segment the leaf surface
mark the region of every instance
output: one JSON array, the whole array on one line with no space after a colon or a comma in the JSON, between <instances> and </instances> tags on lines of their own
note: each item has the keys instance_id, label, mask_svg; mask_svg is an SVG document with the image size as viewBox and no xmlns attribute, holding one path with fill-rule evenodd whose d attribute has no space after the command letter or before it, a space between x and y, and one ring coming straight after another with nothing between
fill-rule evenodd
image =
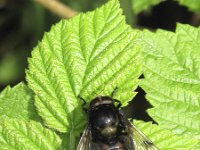
<instances>
[{"instance_id":1,"label":"leaf surface","mask_svg":"<svg viewBox=\"0 0 200 150\"><path fill-rule=\"evenodd\" d=\"M28 122L20 120L14 119L5 119L0 121L0 149L3 150L12 150L10 149L17 150L26 150L30 149L39 150L52 150L59 149L61 146L61 141L59 137L52 131L48 129L46 129L39 123L37 123L33 121Z\"/></svg>"},{"instance_id":2,"label":"leaf surface","mask_svg":"<svg viewBox=\"0 0 200 150\"><path fill-rule=\"evenodd\" d=\"M200 138L200 91L199 93L200 85L200 39L200 29L196 28L186 25L178 24L177 26L176 33L159 30L155 33L147 31L143 32L142 39L144 47L145 63L145 67L144 74L145 78L141 83L142 88L144 89L147 94L147 98L154 107L148 111L151 116L157 123L163 127L168 129L174 133L182 135L186 134L198 139Z\"/></svg>"},{"instance_id":3,"label":"leaf surface","mask_svg":"<svg viewBox=\"0 0 200 150\"><path fill-rule=\"evenodd\" d=\"M175 0L177 1L182 5L186 6L187 7L192 11L196 12L200 12L200 1L196 0Z\"/></svg>"},{"instance_id":4,"label":"leaf surface","mask_svg":"<svg viewBox=\"0 0 200 150\"><path fill-rule=\"evenodd\" d=\"M139 129L150 139L151 139L154 144L161 150L178 150L176 149L187 150L195 147L193 146L196 145L198 141L190 138L191 137L179 135L174 134L170 131L163 128L155 124L152 124L152 122L150 122L136 121L135 119L134 123L138 128Z\"/></svg>"},{"instance_id":5,"label":"leaf surface","mask_svg":"<svg viewBox=\"0 0 200 150\"><path fill-rule=\"evenodd\" d=\"M138 34L132 30L130 26L126 25L124 16L123 16L117 0L111 0L106 4L92 12L81 14L69 20L63 20L54 26L52 28L50 32L45 34L42 41L38 45L32 52L32 58L29 59L29 68L26 74L28 84L37 96L36 97L36 105L40 115L44 120L46 125L61 132L74 131L80 132L85 124L86 120L81 106L83 102L77 97L79 95L89 102L98 95L110 95L116 86L118 89L114 96L121 101L123 105L126 105L136 93L133 92L138 84L138 78L141 73L141 58L139 54L141 48L134 42Z\"/></svg>"},{"instance_id":6,"label":"leaf surface","mask_svg":"<svg viewBox=\"0 0 200 150\"><path fill-rule=\"evenodd\" d=\"M52 131L46 128L45 128L39 123L33 121L29 121L31 122L14 119L5 119L0 121L0 149L3 150L11 149L20 150L34 149L35 150L53 150L57 149L61 147L61 141L59 137Z\"/></svg>"},{"instance_id":7,"label":"leaf surface","mask_svg":"<svg viewBox=\"0 0 200 150\"><path fill-rule=\"evenodd\" d=\"M152 6L159 4L162 0L132 0L132 5L133 11L136 15L137 14L151 7Z\"/></svg>"},{"instance_id":8,"label":"leaf surface","mask_svg":"<svg viewBox=\"0 0 200 150\"><path fill-rule=\"evenodd\" d=\"M12 88L9 86L8 86L1 92L0 97L0 119L7 117L12 118L22 119L27 120L39 120L39 117L36 112L34 104L34 96L32 91L23 83L20 83L18 84Z\"/></svg>"}]
</instances>

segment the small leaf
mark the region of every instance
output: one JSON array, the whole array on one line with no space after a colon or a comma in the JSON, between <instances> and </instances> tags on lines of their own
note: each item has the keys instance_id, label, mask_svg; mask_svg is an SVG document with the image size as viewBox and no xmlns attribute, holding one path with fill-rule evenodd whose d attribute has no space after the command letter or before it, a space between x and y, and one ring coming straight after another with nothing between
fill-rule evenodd
<instances>
[{"instance_id":1,"label":"small leaf","mask_svg":"<svg viewBox=\"0 0 200 150\"><path fill-rule=\"evenodd\" d=\"M156 5L162 1L163 0L132 0L132 7L135 14L141 13L140 12L145 10L151 7L152 6Z\"/></svg>"},{"instance_id":2,"label":"small leaf","mask_svg":"<svg viewBox=\"0 0 200 150\"><path fill-rule=\"evenodd\" d=\"M200 1L196 0L175 0L177 1L182 5L186 6L192 11L196 12L200 12Z\"/></svg>"},{"instance_id":3,"label":"small leaf","mask_svg":"<svg viewBox=\"0 0 200 150\"><path fill-rule=\"evenodd\" d=\"M145 79L141 83L142 88L147 92L147 98L154 107L148 111L152 118L161 126L170 130L177 134L183 135L184 134L190 135L194 138L200 139L200 91L199 93L200 85L200 43L200 28L196 28L186 25L178 24L177 28L175 33L159 30L155 34L147 31L143 32L142 38L144 47L145 61L145 69L144 73Z\"/></svg>"},{"instance_id":4,"label":"small leaf","mask_svg":"<svg viewBox=\"0 0 200 150\"><path fill-rule=\"evenodd\" d=\"M23 83L19 83L19 84L12 88L9 86L7 87L1 92L0 97L0 119L4 118L5 117L21 119L30 120L39 120L39 117L36 112L34 104L34 96L32 91Z\"/></svg>"},{"instance_id":5,"label":"small leaf","mask_svg":"<svg viewBox=\"0 0 200 150\"><path fill-rule=\"evenodd\" d=\"M191 137L185 136L181 136L173 134L171 131L165 129L160 127L160 126L153 124L152 123L152 122L134 121L134 123L138 128L139 129L149 138L150 138L157 147L162 150L178 150L176 149L186 150L190 149L194 147L194 145L196 145L198 141L190 138Z\"/></svg>"},{"instance_id":6,"label":"small leaf","mask_svg":"<svg viewBox=\"0 0 200 150\"><path fill-rule=\"evenodd\" d=\"M160 3L166 1L164 0L132 0L132 7L135 14L137 14L147 9ZM200 12L200 1L194 0L174 0L180 3L179 4L183 5L187 7L192 11L196 12Z\"/></svg>"},{"instance_id":7,"label":"small leaf","mask_svg":"<svg viewBox=\"0 0 200 150\"><path fill-rule=\"evenodd\" d=\"M133 91L138 85L138 78L141 73L141 59L139 53L141 48L136 45L135 41L137 34L131 28L131 27L125 24L125 19L122 15L122 11L119 7L119 2L116 0L111 0L105 5L92 12L81 14L68 21L64 20L61 21L53 27L50 32L45 34L44 38L32 52L32 57L29 61L29 70L26 72L28 84L36 94L36 105L40 115L44 120L46 125L61 132L71 131L73 130L79 133L83 129L86 119L82 110L82 101L76 97L79 95L81 96L88 102L98 95L110 95L117 85L118 90L114 96L121 101L125 107L135 94Z\"/></svg>"},{"instance_id":8,"label":"small leaf","mask_svg":"<svg viewBox=\"0 0 200 150\"><path fill-rule=\"evenodd\" d=\"M61 145L61 141L59 137L52 131L48 129L46 129L39 123L37 123L33 121L28 122L16 120L17 119L4 119L6 120L1 120L0 125L0 149L3 150L11 149L20 150L54 150L59 149Z\"/></svg>"}]
</instances>

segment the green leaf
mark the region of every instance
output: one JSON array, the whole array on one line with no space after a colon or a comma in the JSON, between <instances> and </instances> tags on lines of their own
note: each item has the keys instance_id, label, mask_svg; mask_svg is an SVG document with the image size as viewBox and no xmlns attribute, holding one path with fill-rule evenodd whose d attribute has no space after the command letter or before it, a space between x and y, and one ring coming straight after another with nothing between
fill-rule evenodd
<instances>
[{"instance_id":1,"label":"green leaf","mask_svg":"<svg viewBox=\"0 0 200 150\"><path fill-rule=\"evenodd\" d=\"M175 0L177 1L182 5L186 6L192 11L196 12L200 12L200 1L196 0Z\"/></svg>"},{"instance_id":2,"label":"green leaf","mask_svg":"<svg viewBox=\"0 0 200 150\"><path fill-rule=\"evenodd\" d=\"M0 119L4 118L5 117L21 119L28 120L39 120L39 117L36 112L34 104L34 96L32 91L23 83L19 83L19 84L15 86L12 88L9 86L7 87L1 92L0 97Z\"/></svg>"},{"instance_id":3,"label":"green leaf","mask_svg":"<svg viewBox=\"0 0 200 150\"><path fill-rule=\"evenodd\" d=\"M142 33L142 41L144 46L145 62L145 68L144 73L145 79L141 83L142 88L144 89L147 94L147 98L154 107L148 111L151 116L159 125L172 131L177 134L183 135L184 134L190 135L194 138L200 139L200 91L199 93L200 85L200 43L200 28L196 28L186 25L178 24L177 26L176 33L159 30L155 33L153 33L146 31Z\"/></svg>"},{"instance_id":4,"label":"green leaf","mask_svg":"<svg viewBox=\"0 0 200 150\"><path fill-rule=\"evenodd\" d=\"M59 149L61 145L61 141L59 137L52 131L43 127L40 123L37 123L33 121L28 122L24 121L20 121L16 119L4 119L6 120L1 120L0 125L0 149L3 150L12 150L10 149L19 150L54 150Z\"/></svg>"},{"instance_id":5,"label":"green leaf","mask_svg":"<svg viewBox=\"0 0 200 150\"><path fill-rule=\"evenodd\" d=\"M132 7L135 14L141 13L140 12L145 10L155 5L156 5L162 1L160 0L132 0Z\"/></svg>"},{"instance_id":6,"label":"green leaf","mask_svg":"<svg viewBox=\"0 0 200 150\"><path fill-rule=\"evenodd\" d=\"M68 21L67 20L63 20L53 26L50 32L45 34L43 39L32 52L32 58L29 59L29 70L26 72L28 84L36 94L36 105L40 115L44 120L46 125L61 132L72 131L81 132L84 126L86 119L81 106L83 102L76 96L81 95L88 103L90 100L98 95L110 95L116 86L119 88L114 97L121 100L123 106L127 105L128 103L136 93L132 91L138 86L138 78L141 73L141 59L139 53L140 47L136 45L135 41L137 34L131 28L131 27L125 24L125 19L122 15L122 11L117 0L111 0L105 5L92 12L81 14Z\"/></svg>"},{"instance_id":7,"label":"green leaf","mask_svg":"<svg viewBox=\"0 0 200 150\"><path fill-rule=\"evenodd\" d=\"M149 8L162 2L163 1L165 0L132 0L132 8L135 14L137 14ZM200 1L194 0L174 0L176 1L180 2L178 3L187 7L192 11L196 12L200 12Z\"/></svg>"},{"instance_id":8,"label":"green leaf","mask_svg":"<svg viewBox=\"0 0 200 150\"><path fill-rule=\"evenodd\" d=\"M137 121L135 119L134 123L137 127L139 129L149 138L150 138L157 147L162 150L178 150L176 149L186 150L190 149L194 147L194 145L196 145L198 141L190 138L191 137L180 135L182 136L173 134L171 131L170 131L160 127L160 126L153 124L151 123L153 122L149 122Z\"/></svg>"},{"instance_id":9,"label":"green leaf","mask_svg":"<svg viewBox=\"0 0 200 150\"><path fill-rule=\"evenodd\" d=\"M65 133L59 134L59 135L62 140L62 145L61 150L75 150L77 145L78 145L80 139L80 135L82 134L76 135L72 132L68 132L70 133Z\"/></svg>"}]
</instances>

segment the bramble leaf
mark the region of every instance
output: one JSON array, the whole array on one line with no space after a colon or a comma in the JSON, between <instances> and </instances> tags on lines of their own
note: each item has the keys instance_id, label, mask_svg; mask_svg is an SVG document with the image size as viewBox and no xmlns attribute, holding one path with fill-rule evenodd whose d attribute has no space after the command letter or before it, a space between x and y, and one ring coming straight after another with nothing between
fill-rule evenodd
<instances>
[{"instance_id":1,"label":"bramble leaf","mask_svg":"<svg viewBox=\"0 0 200 150\"><path fill-rule=\"evenodd\" d=\"M160 127L161 126L155 125L157 124L152 124L152 122L148 122L138 121L135 120L134 122L135 126L136 126L149 138L150 138L157 147L162 150L178 150L176 149L186 150L190 149L194 147L194 145L196 145L198 141L190 138L191 137L186 136L182 136L174 134L170 131Z\"/></svg>"},{"instance_id":2,"label":"bramble leaf","mask_svg":"<svg viewBox=\"0 0 200 150\"><path fill-rule=\"evenodd\" d=\"M32 91L23 83L19 83L19 84L15 86L12 88L9 86L7 87L1 92L0 97L0 119L7 117L12 118L28 120L35 120L39 121L39 117L36 112L34 104L34 95Z\"/></svg>"},{"instance_id":3,"label":"bramble leaf","mask_svg":"<svg viewBox=\"0 0 200 150\"><path fill-rule=\"evenodd\" d=\"M39 123L32 121L28 122L17 119L5 119L0 121L0 149L3 150L11 149L20 150L26 150L30 149L39 150L51 150L60 149L61 145L61 141L59 137L52 131L50 129L46 129Z\"/></svg>"},{"instance_id":4,"label":"bramble leaf","mask_svg":"<svg viewBox=\"0 0 200 150\"><path fill-rule=\"evenodd\" d=\"M179 4L183 5L187 7L192 11L196 12L200 12L200 1L194 0L175 0L179 2Z\"/></svg>"},{"instance_id":5,"label":"bramble leaf","mask_svg":"<svg viewBox=\"0 0 200 150\"><path fill-rule=\"evenodd\" d=\"M35 104L41 117L42 117L46 125L61 132L70 132L70 133L82 131L86 120L81 106L83 102L77 97L79 95L89 102L98 95L110 95L116 86L118 89L114 96L115 98L120 99L124 106L128 104L128 103L136 93L133 92L138 84L138 78L141 73L141 59L139 54L140 48L136 45L135 40L137 33L132 30L130 26L126 25L124 16L122 16L122 11L117 0L110 0L107 4L96 10L85 14L81 14L69 20L62 20L52 28L50 32L45 34L43 39L33 51L32 56L29 60L29 70L26 72L28 84L35 93L36 95L36 100Z\"/></svg>"},{"instance_id":6,"label":"bramble leaf","mask_svg":"<svg viewBox=\"0 0 200 150\"><path fill-rule=\"evenodd\" d=\"M196 28L186 25L178 24L177 26L176 33L159 30L155 33L150 32L146 31L142 33L142 38L144 47L145 63L145 67L144 74L145 78L141 83L142 88L146 91L147 95L146 97L154 107L148 111L152 118L161 126L172 131L177 134L183 135L184 134L189 135L193 138L200 139L200 91L199 93L200 85L200 28Z\"/></svg>"},{"instance_id":7,"label":"bramble leaf","mask_svg":"<svg viewBox=\"0 0 200 150\"><path fill-rule=\"evenodd\" d=\"M165 2L165 0L132 0L132 8L134 13L137 14L147 9L148 9L153 6L157 5L162 2ZM173 0L176 1L181 5L188 7L189 10L196 12L200 12L200 1L194 0Z\"/></svg>"},{"instance_id":8,"label":"bramble leaf","mask_svg":"<svg viewBox=\"0 0 200 150\"><path fill-rule=\"evenodd\" d=\"M152 6L156 5L162 1L163 0L132 0L132 4L133 12L136 14L140 13L140 12L145 10Z\"/></svg>"}]
</instances>

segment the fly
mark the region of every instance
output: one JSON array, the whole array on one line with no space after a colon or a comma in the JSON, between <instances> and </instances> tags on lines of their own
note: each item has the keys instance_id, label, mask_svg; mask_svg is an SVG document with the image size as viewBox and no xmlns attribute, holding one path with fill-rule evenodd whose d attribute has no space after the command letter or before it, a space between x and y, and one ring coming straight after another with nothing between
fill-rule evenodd
<instances>
[{"instance_id":1,"label":"fly","mask_svg":"<svg viewBox=\"0 0 200 150\"><path fill-rule=\"evenodd\" d=\"M83 110L87 112L88 116L88 121L87 126L84 131L82 135L78 145L77 150L160 150L152 143L153 142L149 139L138 129L126 118L121 109L120 111L121 105L121 101L112 98L115 91L115 89L110 96L98 96L92 100L90 104L89 109L85 108L86 102L82 97L78 97L84 101Z\"/></svg>"}]
</instances>

